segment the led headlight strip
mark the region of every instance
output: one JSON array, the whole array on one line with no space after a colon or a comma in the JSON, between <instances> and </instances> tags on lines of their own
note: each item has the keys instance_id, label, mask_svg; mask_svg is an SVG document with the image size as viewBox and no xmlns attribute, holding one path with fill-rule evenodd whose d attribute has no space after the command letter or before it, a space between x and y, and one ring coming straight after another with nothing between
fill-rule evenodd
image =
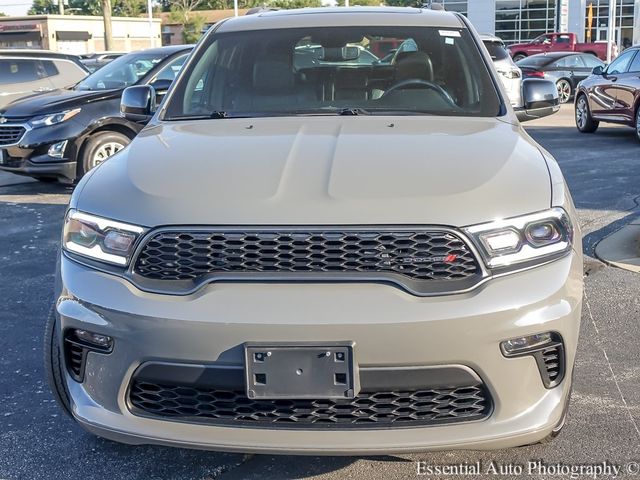
<instances>
[{"instance_id":1,"label":"led headlight strip","mask_svg":"<svg viewBox=\"0 0 640 480\"><path fill-rule=\"evenodd\" d=\"M66 215L63 236L63 247L66 251L106 263L123 266L127 265L137 241L141 234L146 230L142 227L128 224L88 214L71 209Z\"/></svg>"},{"instance_id":2,"label":"led headlight strip","mask_svg":"<svg viewBox=\"0 0 640 480\"><path fill-rule=\"evenodd\" d=\"M546 261L551 257L557 256L570 250L573 242L573 229L569 218L564 209L558 207L544 211L526 215L472 226L464 229L479 248L488 267L493 268L505 267L526 262Z\"/></svg>"}]
</instances>

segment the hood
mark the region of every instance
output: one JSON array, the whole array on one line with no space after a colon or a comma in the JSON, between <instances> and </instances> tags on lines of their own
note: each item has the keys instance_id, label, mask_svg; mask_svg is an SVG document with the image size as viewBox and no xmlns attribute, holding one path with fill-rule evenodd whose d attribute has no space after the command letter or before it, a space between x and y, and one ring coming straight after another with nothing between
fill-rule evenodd
<instances>
[{"instance_id":1,"label":"hood","mask_svg":"<svg viewBox=\"0 0 640 480\"><path fill-rule=\"evenodd\" d=\"M550 177L543 156L535 144L518 127L495 119L438 117L331 117L228 119L166 123L146 128L129 146L97 168L76 190L71 206L84 211L144 226L179 224L254 225L417 224L469 225L546 209L551 203Z\"/></svg>"},{"instance_id":2,"label":"hood","mask_svg":"<svg viewBox=\"0 0 640 480\"><path fill-rule=\"evenodd\" d=\"M9 117L7 118L18 117L22 118L58 112L64 110L80 107L88 103L120 97L122 90L97 91L86 91L66 89L58 89L49 92L39 93L25 97L6 106L0 111L0 116Z\"/></svg>"}]
</instances>

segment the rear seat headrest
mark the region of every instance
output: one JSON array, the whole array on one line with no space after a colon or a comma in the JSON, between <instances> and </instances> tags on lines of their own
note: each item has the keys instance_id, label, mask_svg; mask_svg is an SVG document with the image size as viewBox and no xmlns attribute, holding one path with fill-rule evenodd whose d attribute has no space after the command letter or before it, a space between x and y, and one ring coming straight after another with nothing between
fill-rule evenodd
<instances>
[{"instance_id":1,"label":"rear seat headrest","mask_svg":"<svg viewBox=\"0 0 640 480\"><path fill-rule=\"evenodd\" d=\"M286 62L280 61L261 61L255 63L253 70L253 85L255 89L270 91L281 91L289 89L294 85L295 81L294 73L291 65Z\"/></svg>"}]
</instances>

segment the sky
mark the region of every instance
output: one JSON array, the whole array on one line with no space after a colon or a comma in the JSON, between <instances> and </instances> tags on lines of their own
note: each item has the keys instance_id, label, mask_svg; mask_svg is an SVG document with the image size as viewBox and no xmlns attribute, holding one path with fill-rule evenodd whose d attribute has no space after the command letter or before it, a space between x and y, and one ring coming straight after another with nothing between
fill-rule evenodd
<instances>
[{"instance_id":1,"label":"sky","mask_svg":"<svg viewBox=\"0 0 640 480\"><path fill-rule=\"evenodd\" d=\"M8 15L12 16L25 15L27 11L30 7L33 2L30 0L0 0L0 12L3 12Z\"/></svg>"}]
</instances>

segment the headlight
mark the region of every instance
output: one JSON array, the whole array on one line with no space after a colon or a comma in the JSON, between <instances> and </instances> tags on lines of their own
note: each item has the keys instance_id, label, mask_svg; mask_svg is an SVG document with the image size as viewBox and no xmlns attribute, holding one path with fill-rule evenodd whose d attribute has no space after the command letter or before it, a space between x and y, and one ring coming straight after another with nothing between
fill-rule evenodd
<instances>
[{"instance_id":1,"label":"headlight","mask_svg":"<svg viewBox=\"0 0 640 480\"><path fill-rule=\"evenodd\" d=\"M29 123L34 128L44 126L48 126L64 122L64 121L68 120L78 114L82 110L79 108L74 109L46 115L33 118Z\"/></svg>"},{"instance_id":2,"label":"headlight","mask_svg":"<svg viewBox=\"0 0 640 480\"><path fill-rule=\"evenodd\" d=\"M144 228L99 217L74 210L70 210L66 216L63 234L63 247L66 251L103 262L126 267L129 261L137 240L144 231Z\"/></svg>"},{"instance_id":3,"label":"headlight","mask_svg":"<svg viewBox=\"0 0 640 480\"><path fill-rule=\"evenodd\" d=\"M529 262L543 261L566 252L571 248L573 239L573 229L567 213L561 208L554 208L549 210L528 215L472 226L465 229L466 233L471 236L481 252L488 267L493 268L502 267Z\"/></svg>"}]
</instances>

